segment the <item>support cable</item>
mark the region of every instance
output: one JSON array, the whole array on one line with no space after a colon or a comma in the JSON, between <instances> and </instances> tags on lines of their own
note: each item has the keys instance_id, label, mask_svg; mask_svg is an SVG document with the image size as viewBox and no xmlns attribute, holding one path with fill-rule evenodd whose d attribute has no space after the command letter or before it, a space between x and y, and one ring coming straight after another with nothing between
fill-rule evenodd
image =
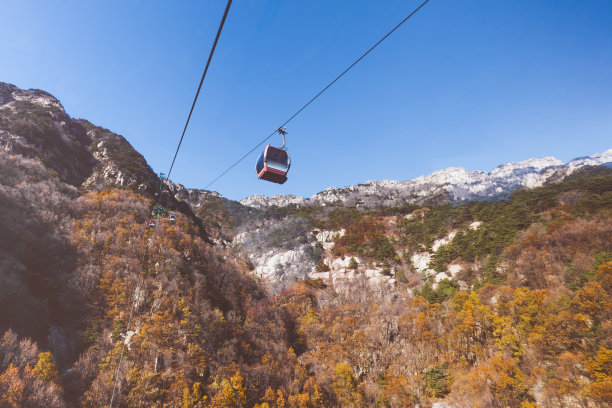
<instances>
[{"instance_id":1,"label":"support cable","mask_svg":"<svg viewBox=\"0 0 612 408\"><path fill-rule=\"evenodd\" d=\"M290 122L303 111L313 102L350 70L381 43L402 25L422 8L430 0L426 0L421 4L390 31L364 53L339 75L312 98L280 126L276 127L274 131L250 150L238 160L203 188L207 189L257 149L269 139L277 133L277 129L282 128Z\"/></svg>"},{"instance_id":2,"label":"support cable","mask_svg":"<svg viewBox=\"0 0 612 408\"><path fill-rule=\"evenodd\" d=\"M168 180L173 168L191 117L209 67L226 19L232 2L232 0L228 0L226 6L225 10L214 41L203 73L183 130L169 170L165 180ZM144 263L147 252L148 246L145 241L143 255L141 262L141 269L132 300L126 331L128 330L131 325L135 304L134 298L141 283L144 272ZM244 408L241 402L238 394L220 361L216 352L212 344L204 332L202 331L208 345L234 393L236 399L241 408ZM125 339L124 341L121 350L117 367L114 377L114 382L109 407L112 408L119 380L119 376L126 345ZM162 178L160 182L160 192L156 203L159 204L164 190L161 187ZM229 405L230 402L222 392L224 398ZM145 232L145 240L147 237Z\"/></svg>"},{"instance_id":3,"label":"support cable","mask_svg":"<svg viewBox=\"0 0 612 408\"><path fill-rule=\"evenodd\" d=\"M185 134L192 114L201 89L210 64L219 39L227 16L232 2L232 0L228 0L223 16L221 21L211 50L194 99L186 122L181 136L175 153L169 170L165 179L169 179Z\"/></svg>"}]
</instances>

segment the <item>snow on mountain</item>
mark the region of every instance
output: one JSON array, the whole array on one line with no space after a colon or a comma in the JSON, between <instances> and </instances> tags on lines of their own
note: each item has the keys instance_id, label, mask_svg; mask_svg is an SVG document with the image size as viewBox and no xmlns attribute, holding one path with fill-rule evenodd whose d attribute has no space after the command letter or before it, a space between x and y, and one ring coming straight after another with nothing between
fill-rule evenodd
<instances>
[{"instance_id":1,"label":"snow on mountain","mask_svg":"<svg viewBox=\"0 0 612 408\"><path fill-rule=\"evenodd\" d=\"M567 163L570 173L579 168L584 166L591 165L599 165L612 162L612 149L609 149L604 152L588 156L574 159Z\"/></svg>"},{"instance_id":2,"label":"snow on mountain","mask_svg":"<svg viewBox=\"0 0 612 408\"><path fill-rule=\"evenodd\" d=\"M331 187L309 198L305 198L292 195L276 195L272 197L253 195L241 200L242 205L258 208L264 208L272 206L303 205L320 205L337 204L370 207L396 206L408 203L444 202L486 198L519 188L536 188L554 180L559 180L584 166L599 165L612 161L612 148L604 152L572 160L565 164L554 157L534 158L521 161L504 163L490 172L478 171L470 171L463 168L453 167L436 171L428 175L405 181L386 180L372 181L343 188Z\"/></svg>"}]
</instances>

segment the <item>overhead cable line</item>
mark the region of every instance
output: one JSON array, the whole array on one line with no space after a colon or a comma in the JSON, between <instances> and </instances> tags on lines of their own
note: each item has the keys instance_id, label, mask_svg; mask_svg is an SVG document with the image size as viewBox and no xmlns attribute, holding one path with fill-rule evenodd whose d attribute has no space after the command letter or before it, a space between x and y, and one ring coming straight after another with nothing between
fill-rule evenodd
<instances>
[{"instance_id":1,"label":"overhead cable line","mask_svg":"<svg viewBox=\"0 0 612 408\"><path fill-rule=\"evenodd\" d=\"M210 52L196 93L191 107L171 164L165 179L168 181L175 163L191 117L204 81L223 28L233 0L228 0ZM244 408L237 392L220 361L218 356L213 346L208 337L202 328L202 333L213 355L233 392L236 399L241 408ZM157 202L160 203L164 190L160 182L160 191L158 197ZM224 399L229 403L224 393L222 392Z\"/></svg>"},{"instance_id":2,"label":"overhead cable line","mask_svg":"<svg viewBox=\"0 0 612 408\"><path fill-rule=\"evenodd\" d=\"M168 180L174 165L190 120L196 103L209 67L226 19L232 2L232 0L228 0L225 10L214 41L203 73L187 119L166 178ZM241 408L244 408L237 391L233 385L214 348L214 347L202 328L202 333L213 355L233 392L236 399ZM117 387L119 380L119 376L125 349L127 341L124 341L122 345L118 363L114 378L112 391L109 406L109 408L112 408ZM134 291L133 297L136 298L136 292L141 284L144 273L144 263L148 246L145 242L142 260L141 261L141 270ZM131 306L126 330L129 330L132 320L136 301L133 298ZM160 192L157 199L159 205L163 191L161 183L164 180L160 180ZM222 391L223 396L227 403L233 406ZM147 239L146 232L144 238Z\"/></svg>"},{"instance_id":3,"label":"overhead cable line","mask_svg":"<svg viewBox=\"0 0 612 408\"><path fill-rule=\"evenodd\" d=\"M185 134L191 117L197 100L210 64L219 39L227 16L232 2L232 0L228 0L226 7L215 38L203 73L186 122L183 130L175 153L169 170L166 176L167 181L169 179L179 151Z\"/></svg>"},{"instance_id":4,"label":"overhead cable line","mask_svg":"<svg viewBox=\"0 0 612 408\"><path fill-rule=\"evenodd\" d=\"M425 0L398 24L364 53L347 68L327 85L318 93L313 97L280 126L276 127L272 133L261 141L238 160L203 188L207 189L257 149L269 139L277 133L277 129L281 129L290 122L303 111L329 88L350 70L381 43L402 25L422 8L430 0Z\"/></svg>"}]
</instances>

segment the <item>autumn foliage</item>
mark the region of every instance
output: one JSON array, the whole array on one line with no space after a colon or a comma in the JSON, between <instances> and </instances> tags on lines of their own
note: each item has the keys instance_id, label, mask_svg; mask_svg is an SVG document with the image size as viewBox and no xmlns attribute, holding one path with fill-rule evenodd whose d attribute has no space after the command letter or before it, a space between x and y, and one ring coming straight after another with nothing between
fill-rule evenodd
<instances>
[{"instance_id":1,"label":"autumn foliage","mask_svg":"<svg viewBox=\"0 0 612 408\"><path fill-rule=\"evenodd\" d=\"M455 227L463 232L438 255L437 265L458 262L465 266L463 288L451 280L413 291L408 281L397 282L394 288L374 287L359 273L341 289L328 282L307 279L270 294L242 263L233 261L226 251L211 245L193 220L179 213L175 223L163 218L155 229L146 228L153 201L128 190L114 189L78 194L72 188L60 194L53 178L31 163L22 163L34 177L30 186L14 175L0 191L17 217L21 208L43 224L25 222L20 230L26 238L15 239L11 270L24 271L17 289L32 298L13 310L33 317L48 304L52 312L36 325L18 325L12 316L1 315L7 329L0 339L0 407L107 407L116 382L114 407L246 407L271 408L376 407L425 407L441 400L452 407L606 407L612 405L612 222L608 178L601 176L594 182L571 182L528 192L517 192L511 201L450 206L411 208L411 219L399 214L396 226L389 228L389 212L365 214L353 209L333 209L321 217L314 212L305 215L314 224L346 229L333 248L338 256L360 256L350 267L357 270L369 262L400 267L411 250L420 251ZM47 254L52 269L47 275L39 263L27 260L26 243L33 252ZM475 220L483 221L480 230L467 227ZM41 204L37 208L27 207L28 197ZM52 231L54 213L62 230ZM36 232L47 244L36 245Z\"/></svg>"}]
</instances>

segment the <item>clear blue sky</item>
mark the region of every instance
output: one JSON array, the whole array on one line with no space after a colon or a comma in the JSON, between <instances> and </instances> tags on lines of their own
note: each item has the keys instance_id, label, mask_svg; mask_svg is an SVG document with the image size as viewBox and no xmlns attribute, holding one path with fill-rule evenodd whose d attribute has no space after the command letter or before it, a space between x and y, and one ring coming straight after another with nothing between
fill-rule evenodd
<instances>
[{"instance_id":1,"label":"clear blue sky","mask_svg":"<svg viewBox=\"0 0 612 408\"><path fill-rule=\"evenodd\" d=\"M612 0L433 0L289 125L288 147L293 160L289 181L281 186L259 181L254 172L255 153L211 187L233 200L253 194L293 194L309 196L329 186L345 186L373 179L407 180L451 165L476 170L490 170L502 162L552 155L564 161L612 148ZM189 1L117 1L3 0L0 28L0 80L25 88L42 88L58 97L72 118L85 118L124 136L144 155L155 171L167 171L225 5L225 0ZM202 187L267 135L421 2L418 0L235 0L171 178L189 187Z\"/></svg>"}]
</instances>

